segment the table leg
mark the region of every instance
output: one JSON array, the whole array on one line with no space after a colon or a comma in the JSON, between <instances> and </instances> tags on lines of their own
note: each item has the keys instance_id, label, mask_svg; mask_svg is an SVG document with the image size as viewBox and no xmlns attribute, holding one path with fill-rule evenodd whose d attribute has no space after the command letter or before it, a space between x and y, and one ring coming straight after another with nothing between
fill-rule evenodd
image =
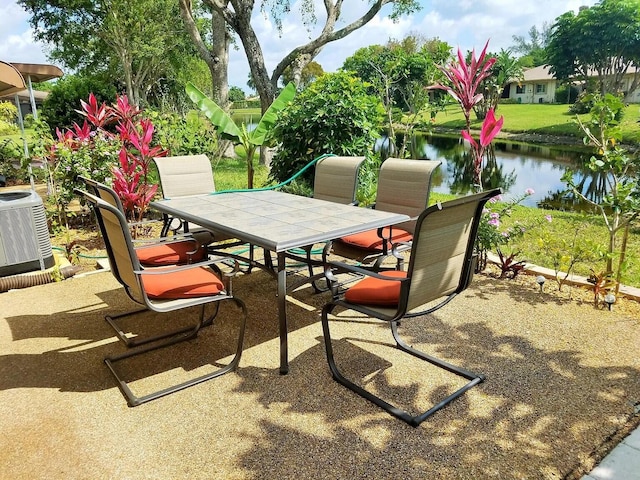
<instances>
[{"instance_id":1,"label":"table leg","mask_svg":"<svg viewBox=\"0 0 640 480\"><path fill-rule=\"evenodd\" d=\"M280 336L280 374L287 374L289 370L288 361L288 338L287 340L288 330L286 312L286 258L284 252L279 252L277 255L277 287L279 324Z\"/></svg>"}]
</instances>

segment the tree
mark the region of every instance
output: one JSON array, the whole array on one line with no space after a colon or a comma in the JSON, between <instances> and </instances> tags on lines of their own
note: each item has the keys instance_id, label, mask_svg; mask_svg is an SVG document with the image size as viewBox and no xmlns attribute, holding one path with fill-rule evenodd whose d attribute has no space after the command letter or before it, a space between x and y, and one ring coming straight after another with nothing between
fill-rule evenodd
<instances>
[{"instance_id":1,"label":"tree","mask_svg":"<svg viewBox=\"0 0 640 480\"><path fill-rule=\"evenodd\" d=\"M299 79L294 78L293 68L290 66L285 69L282 77L284 84L287 84L293 82L301 88L305 88L312 83L324 73L322 66L318 63L314 61L310 61L301 71Z\"/></svg>"},{"instance_id":2,"label":"tree","mask_svg":"<svg viewBox=\"0 0 640 480\"><path fill-rule=\"evenodd\" d=\"M274 99L277 92L278 82L287 68L291 67L293 78L302 78L301 72L320 52L328 43L342 39L371 21L385 5L390 4L394 7L389 17L396 20L401 16L418 10L421 4L416 0L374 0L368 10L357 19L344 27L336 30L336 24L341 18L343 0L326 0L324 3L326 18L320 34L304 45L296 47L283 57L270 75L267 70L261 46L251 22L256 4L253 0L202 0L203 5L211 12L212 21L217 22L212 31L228 31L221 26L222 21L237 35L244 48L251 72L251 77L261 101L262 113L266 111ZM191 0L179 0L181 12L198 50L203 57L210 56L210 52L202 40L195 33L198 12ZM282 16L290 11L291 5L290 0L266 0L260 3L260 8L267 9L277 26L281 26ZM317 22L317 16L314 9L314 2L306 0L301 3L302 17L308 27ZM226 56L218 55L218 61L225 66L228 61ZM228 50L228 43L220 41L220 45L226 45Z\"/></svg>"},{"instance_id":3,"label":"tree","mask_svg":"<svg viewBox=\"0 0 640 480\"><path fill-rule=\"evenodd\" d=\"M575 183L572 170L568 170L562 178L576 195L600 212L609 234L608 251L604 276L611 278L614 272L613 267L614 255L618 254L618 268L616 281L618 286L625 258L627 238L631 224L640 214L640 184L638 180L638 172L640 168L640 158L628 152L618 144L621 134L618 121L624 108L623 102L617 97L610 94L603 96L592 94L593 107L591 111L591 120L583 123L577 116L577 120L585 135L585 143L593 147L598 156L593 155L586 165L591 171L603 173L607 186L607 194L599 201L595 201L585 196ZM620 232L624 232L621 244L617 243L617 237Z\"/></svg>"},{"instance_id":4,"label":"tree","mask_svg":"<svg viewBox=\"0 0 640 480\"><path fill-rule=\"evenodd\" d=\"M635 90L640 83L640 0L603 0L591 8L582 8L576 16L573 12L568 12L557 18L551 29L550 38L546 51L551 73L560 80L567 80L576 78L586 81L594 72L597 76L600 95L608 93L617 94L622 93L623 77L632 66L636 68L633 82L628 92Z\"/></svg>"},{"instance_id":5,"label":"tree","mask_svg":"<svg viewBox=\"0 0 640 480\"><path fill-rule=\"evenodd\" d=\"M424 87L440 80L443 76L437 65L449 60L451 47L446 43L436 39L426 39L420 35L412 34L401 40L390 40L385 46L373 45L359 49L350 57L345 60L341 70L354 72L358 77L370 85L369 91L380 97L385 109L388 129L387 136L392 151L397 152L397 156L403 156L407 137L411 135L413 129L420 120L421 114L429 106L429 92ZM396 145L395 124L401 123L405 137L399 150Z\"/></svg>"},{"instance_id":6,"label":"tree","mask_svg":"<svg viewBox=\"0 0 640 480\"><path fill-rule=\"evenodd\" d=\"M540 66L545 64L546 58L545 48L548 45L551 27L547 22L544 22L540 31L535 25L530 28L528 32L528 39L523 36L512 35L515 45L508 50L521 55L519 59L520 65L530 67Z\"/></svg>"},{"instance_id":7,"label":"tree","mask_svg":"<svg viewBox=\"0 0 640 480\"><path fill-rule=\"evenodd\" d=\"M238 87L232 86L229 90L229 100L232 102L239 102L244 101L246 97L244 91Z\"/></svg>"},{"instance_id":8,"label":"tree","mask_svg":"<svg viewBox=\"0 0 640 480\"><path fill-rule=\"evenodd\" d=\"M30 23L34 29L36 39L51 45L50 57L72 70L90 74L109 71L124 84L128 97L136 104L144 103L149 89L163 79L173 77L172 72L196 54L180 20L178 7L173 0L86 0L81 2L74 0L61 0L54 2L43 0L18 0L20 4L31 14Z\"/></svg>"}]
</instances>

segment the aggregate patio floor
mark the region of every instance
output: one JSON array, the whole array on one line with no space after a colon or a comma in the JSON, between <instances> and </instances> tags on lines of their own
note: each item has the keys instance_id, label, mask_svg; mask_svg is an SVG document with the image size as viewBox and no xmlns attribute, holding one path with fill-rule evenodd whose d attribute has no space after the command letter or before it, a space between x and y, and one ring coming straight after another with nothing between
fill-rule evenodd
<instances>
[{"instance_id":1,"label":"aggregate patio floor","mask_svg":"<svg viewBox=\"0 0 640 480\"><path fill-rule=\"evenodd\" d=\"M105 355L125 350L102 317L135 308L110 273L104 272L0 294L0 478L15 479L302 479L374 478L378 479L579 478L640 422L640 321L620 307L606 312L576 298L540 292L531 276L514 283L476 275L473 286L438 312L402 325L409 342L452 362L486 375L486 380L414 429L395 419L333 381L326 365L318 310L328 298L305 289L294 292L288 305L291 373L278 375L279 345L274 281L260 270L235 280L235 294L247 302L249 315L243 356L238 371L135 408L129 408L102 360ZM425 410L457 380L448 374L405 357L393 348L387 326L344 313L334 323L336 354L345 368L388 398L414 411ZM148 355L122 366L138 392L204 371L230 356L237 320L235 307L223 305L216 326L205 329L195 340ZM165 316L146 314L130 324L135 332L167 328ZM175 322L189 322L184 315Z\"/></svg>"}]
</instances>

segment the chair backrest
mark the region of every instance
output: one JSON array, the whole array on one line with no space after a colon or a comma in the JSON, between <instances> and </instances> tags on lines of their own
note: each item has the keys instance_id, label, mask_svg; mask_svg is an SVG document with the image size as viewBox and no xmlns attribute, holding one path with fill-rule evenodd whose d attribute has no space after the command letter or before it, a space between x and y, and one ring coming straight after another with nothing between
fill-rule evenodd
<instances>
[{"instance_id":1,"label":"chair backrest","mask_svg":"<svg viewBox=\"0 0 640 480\"><path fill-rule=\"evenodd\" d=\"M108 203L124 213L124 209L121 200L115 191L111 188L104 184L82 176L78 176L78 179L85 183L89 191L94 195Z\"/></svg>"},{"instance_id":2,"label":"chair backrest","mask_svg":"<svg viewBox=\"0 0 640 480\"><path fill-rule=\"evenodd\" d=\"M208 194L215 191L215 185L213 172L210 160L205 154L198 155L173 156L165 157L155 157L154 160L158 170L161 190L165 199L187 196Z\"/></svg>"},{"instance_id":3,"label":"chair backrest","mask_svg":"<svg viewBox=\"0 0 640 480\"><path fill-rule=\"evenodd\" d=\"M422 213L416 223L407 275L410 279L406 302L408 311L439 298L460 292L469 286L474 266L474 246L484 205L489 199L501 193L501 189L498 188L431 206Z\"/></svg>"},{"instance_id":4,"label":"chair backrest","mask_svg":"<svg viewBox=\"0 0 640 480\"><path fill-rule=\"evenodd\" d=\"M93 208L107 251L111 264L113 274L124 287L130 297L137 303L145 304L145 296L138 275L134 272L142 269L134 249L128 223L123 213L116 207L92 194L76 189L76 193L82 196Z\"/></svg>"},{"instance_id":5,"label":"chair backrest","mask_svg":"<svg viewBox=\"0 0 640 480\"><path fill-rule=\"evenodd\" d=\"M342 204L351 204L355 202L358 185L358 176L360 167L366 157L336 156L324 157L315 165L314 190L314 198L320 199Z\"/></svg>"},{"instance_id":6,"label":"chair backrest","mask_svg":"<svg viewBox=\"0 0 640 480\"><path fill-rule=\"evenodd\" d=\"M391 158L387 158L381 166L379 174L375 208L384 211L406 214L413 218L417 217L428 205L432 175L434 171L441 163L440 161ZM415 220L398 225L401 228L413 232L415 225Z\"/></svg>"}]
</instances>

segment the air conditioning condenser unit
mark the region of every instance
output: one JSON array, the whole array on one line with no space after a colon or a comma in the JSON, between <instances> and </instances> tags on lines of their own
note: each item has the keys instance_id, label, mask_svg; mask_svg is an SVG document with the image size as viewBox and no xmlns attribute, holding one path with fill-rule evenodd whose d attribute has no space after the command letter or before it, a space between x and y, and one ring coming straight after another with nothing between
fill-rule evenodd
<instances>
[{"instance_id":1,"label":"air conditioning condenser unit","mask_svg":"<svg viewBox=\"0 0 640 480\"><path fill-rule=\"evenodd\" d=\"M34 191L10 191L8 192L0 192L0 277L37 270L44 270L53 266L55 262L51 246L44 205L39 195Z\"/></svg>"}]
</instances>

